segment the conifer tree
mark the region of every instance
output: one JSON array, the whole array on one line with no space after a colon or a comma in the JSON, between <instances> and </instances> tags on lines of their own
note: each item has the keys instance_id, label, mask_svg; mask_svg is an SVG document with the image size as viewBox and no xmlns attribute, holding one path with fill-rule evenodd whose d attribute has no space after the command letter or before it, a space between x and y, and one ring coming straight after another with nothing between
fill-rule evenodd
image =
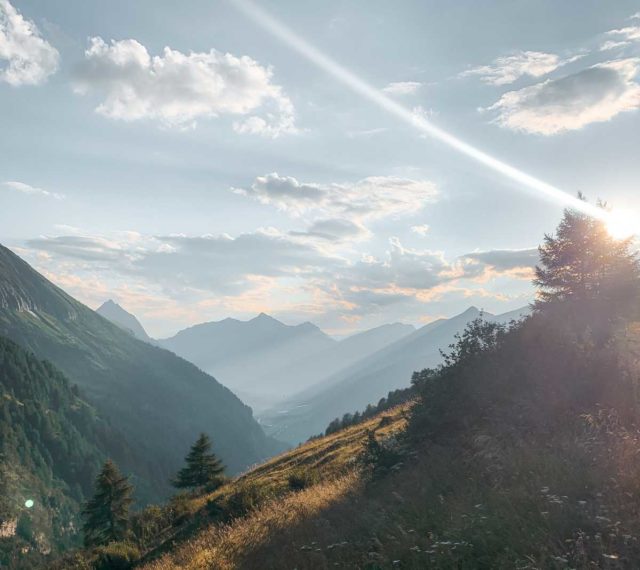
<instances>
[{"instance_id":1,"label":"conifer tree","mask_svg":"<svg viewBox=\"0 0 640 570\"><path fill-rule=\"evenodd\" d=\"M574 210L565 210L563 218L558 227L555 235L545 235L544 242L539 248L540 264L536 269L535 285L539 287L539 304L568 301L584 302L595 301L608 304L609 308L617 311L624 310L637 299L640 267L636 253L631 251L632 239L615 239L609 233L603 221Z\"/></svg>"},{"instance_id":2,"label":"conifer tree","mask_svg":"<svg viewBox=\"0 0 640 570\"><path fill-rule=\"evenodd\" d=\"M125 538L128 527L128 521L129 507L133 500L131 496L133 489L127 478L120 473L116 466L111 460L107 460L104 465L96 480L94 497L88 501L83 510L84 524L83 528L85 545L90 546L104 545Z\"/></svg>"},{"instance_id":3,"label":"conifer tree","mask_svg":"<svg viewBox=\"0 0 640 570\"><path fill-rule=\"evenodd\" d=\"M221 477L224 471L224 466L221 461L211 450L212 444L207 434L201 433L197 440L192 446L189 453L186 458L186 466L179 471L176 477L172 482L173 486L177 488L196 488L208 486L209 487L214 486L221 481Z\"/></svg>"}]
</instances>

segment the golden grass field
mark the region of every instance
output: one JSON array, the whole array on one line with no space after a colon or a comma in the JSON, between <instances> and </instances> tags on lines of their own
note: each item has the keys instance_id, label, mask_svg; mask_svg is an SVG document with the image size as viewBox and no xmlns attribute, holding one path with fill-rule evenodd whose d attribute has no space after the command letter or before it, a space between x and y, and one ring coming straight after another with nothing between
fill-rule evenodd
<instances>
[{"instance_id":1,"label":"golden grass field","mask_svg":"<svg viewBox=\"0 0 640 570\"><path fill-rule=\"evenodd\" d=\"M377 439L391 438L406 428L407 416L411 403L387 411L367 421L326 437L313 440L257 466L210 494L192 499L188 507L194 517L212 500L223 498L248 485L269 489L273 496L246 515L228 524L212 524L198 531L180 543L172 546L171 551L145 565L148 570L189 569L226 569L260 567L258 562L253 563L247 560L276 538L285 536L288 529L299 529L350 496L358 493L362 483L359 459L370 431L374 431ZM295 492L289 490L288 480L290 475L300 469L308 469L318 476L319 482L309 488ZM309 544L301 547L306 557L317 548L309 535ZM261 567L270 568L280 563L274 561Z\"/></svg>"}]
</instances>

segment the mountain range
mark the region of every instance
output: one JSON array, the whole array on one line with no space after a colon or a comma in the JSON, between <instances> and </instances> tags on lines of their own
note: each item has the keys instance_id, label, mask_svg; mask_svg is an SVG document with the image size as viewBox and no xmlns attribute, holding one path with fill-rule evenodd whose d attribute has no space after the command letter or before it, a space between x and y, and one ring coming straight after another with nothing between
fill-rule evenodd
<instances>
[{"instance_id":1,"label":"mountain range","mask_svg":"<svg viewBox=\"0 0 640 570\"><path fill-rule=\"evenodd\" d=\"M275 442L267 438L253 416L250 408L244 404L228 389L192 364L168 351L142 341L74 299L37 272L7 248L0 246L0 336L7 337L36 355L53 363L68 377L70 382L79 386L92 406L126 436L133 453L127 456L114 457L125 471L132 474L142 501L157 500L168 492L170 478L180 466L187 451L200 432L207 432L213 439L216 452L222 457L230 472L237 472L281 449Z\"/></svg>"},{"instance_id":2,"label":"mountain range","mask_svg":"<svg viewBox=\"0 0 640 570\"><path fill-rule=\"evenodd\" d=\"M376 402L390 391L408 386L413 372L438 365L442 359L441 350L446 350L457 334L463 331L467 324L481 315L487 320L505 323L515 320L528 313L528 307L496 316L489 313L484 313L475 307L471 307L462 313L449 319L440 319L432 322L340 370L277 406L260 414L259 418L266 432L283 441L296 444L318 433L322 433L330 421L347 413L363 409L369 404Z\"/></svg>"}]
</instances>

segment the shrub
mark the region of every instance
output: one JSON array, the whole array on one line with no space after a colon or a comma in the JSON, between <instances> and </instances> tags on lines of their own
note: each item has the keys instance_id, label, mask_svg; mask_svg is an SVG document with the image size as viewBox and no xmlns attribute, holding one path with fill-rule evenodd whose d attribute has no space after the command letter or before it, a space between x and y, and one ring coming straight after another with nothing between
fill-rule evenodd
<instances>
[{"instance_id":1,"label":"shrub","mask_svg":"<svg viewBox=\"0 0 640 570\"><path fill-rule=\"evenodd\" d=\"M300 468L296 468L288 477L288 484L290 489L294 491L302 490L314 485L320 481L318 473L310 469Z\"/></svg>"},{"instance_id":2,"label":"shrub","mask_svg":"<svg viewBox=\"0 0 640 570\"><path fill-rule=\"evenodd\" d=\"M96 557L94 563L95 570L129 570L140 558L140 551L135 545L125 542L113 542L108 545L96 549Z\"/></svg>"}]
</instances>

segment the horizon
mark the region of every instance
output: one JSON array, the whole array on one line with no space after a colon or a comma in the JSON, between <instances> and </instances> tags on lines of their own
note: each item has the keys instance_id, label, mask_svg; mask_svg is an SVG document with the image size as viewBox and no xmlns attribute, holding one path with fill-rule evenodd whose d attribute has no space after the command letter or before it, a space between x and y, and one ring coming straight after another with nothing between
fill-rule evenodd
<instances>
[{"instance_id":1,"label":"horizon","mask_svg":"<svg viewBox=\"0 0 640 570\"><path fill-rule=\"evenodd\" d=\"M515 6L408 2L392 10L384 4L330 2L310 8L288 1L262 3L260 16L246 14L247 3L192 1L187 11L163 2L123 3L119 16L98 2L71 2L65 11L31 0L0 1L0 26L6 46L0 57L0 104L6 110L0 161L0 240L67 292L93 308L113 296L140 320L153 338L163 338L196 323L267 313L284 322L312 322L332 336L344 337L394 321L420 325L475 305L499 315L534 301L531 280L540 242L557 224L565 205L582 205L574 198L579 189L593 202L600 198L615 207L608 226L622 235L637 231L632 212L638 212L636 148L640 147L640 18L635 0L605 6L595 2L531 3Z\"/></svg>"}]
</instances>

